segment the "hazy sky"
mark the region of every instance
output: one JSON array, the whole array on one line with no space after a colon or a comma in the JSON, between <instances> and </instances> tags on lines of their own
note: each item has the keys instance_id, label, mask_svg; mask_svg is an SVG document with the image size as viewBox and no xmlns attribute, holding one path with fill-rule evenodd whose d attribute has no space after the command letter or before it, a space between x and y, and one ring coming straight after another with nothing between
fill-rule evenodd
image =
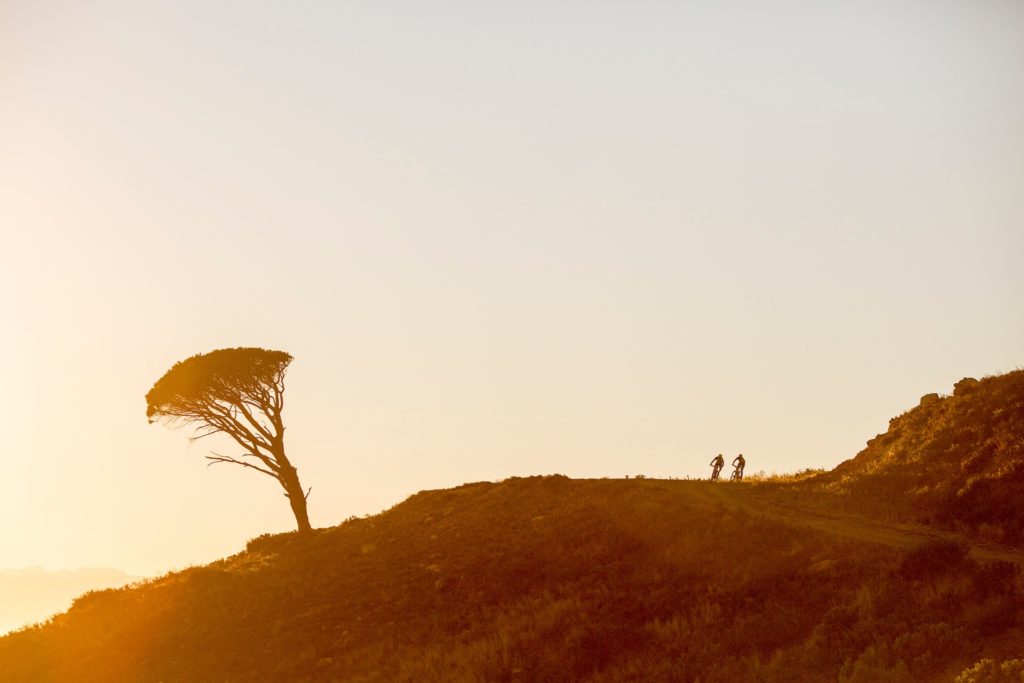
<instances>
[{"instance_id":1,"label":"hazy sky","mask_svg":"<svg viewBox=\"0 0 1024 683\"><path fill-rule=\"evenodd\" d=\"M1024 363L1024 2L1007 1L763 2L61 2L0 0L0 350L6 365L0 381L0 567L111 565L139 575L215 559L262 532L292 529L291 511L274 481L236 467L205 468L208 446L145 420L144 393L175 360L220 347L258 345L292 352L285 412L290 455L300 468L316 527L387 507L422 489L527 474L697 476L716 452L747 454L749 470L784 471L838 464L926 392L947 392L958 378L1008 371Z\"/></svg>"}]
</instances>

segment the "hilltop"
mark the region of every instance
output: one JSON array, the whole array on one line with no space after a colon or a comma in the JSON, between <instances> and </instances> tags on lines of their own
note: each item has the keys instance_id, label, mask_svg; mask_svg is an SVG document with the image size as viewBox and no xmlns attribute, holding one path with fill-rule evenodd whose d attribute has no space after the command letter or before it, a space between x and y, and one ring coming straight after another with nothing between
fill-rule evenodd
<instances>
[{"instance_id":1,"label":"hilltop","mask_svg":"<svg viewBox=\"0 0 1024 683\"><path fill-rule=\"evenodd\" d=\"M306 537L290 534L255 539L243 553L213 564L175 573L134 588L89 593L47 624L0 639L0 681L553 681L576 680L825 681L944 680L985 655L1008 659L1023 637L1024 592L1018 565L1006 561L980 562L970 558L965 545L946 541L891 543L787 521L751 492L757 486L645 480L575 480L554 476L465 485L455 489L420 493L379 516L351 521Z\"/></svg>"},{"instance_id":2,"label":"hilltop","mask_svg":"<svg viewBox=\"0 0 1024 683\"><path fill-rule=\"evenodd\" d=\"M1024 370L981 379L965 378L955 384L951 395L927 394L916 407L890 420L888 431L868 441L864 450L831 471L802 484L830 494L831 504L889 519L935 525L999 543L1024 544L1024 515L1020 509L1024 487Z\"/></svg>"},{"instance_id":3,"label":"hilltop","mask_svg":"<svg viewBox=\"0 0 1024 683\"><path fill-rule=\"evenodd\" d=\"M950 681L979 661L1020 658L1024 632L1024 551L1019 544L974 544L968 519L938 514L949 506L949 491L1004 491L1021 496L1015 475L1020 449L1020 372L979 382L946 398L930 398L898 419L860 455L829 473L789 480L734 484L671 480L573 480L557 475L468 484L453 489L421 492L384 513L313 532L259 537L235 556L130 587L89 593L48 623L0 639L0 681L580 681L821 682ZM864 503L902 476L928 485L907 488L913 504ZM1012 541L1013 528L994 503L984 521ZM938 445L947 433L956 435L960 456ZM965 673L962 682L995 680Z\"/></svg>"}]
</instances>

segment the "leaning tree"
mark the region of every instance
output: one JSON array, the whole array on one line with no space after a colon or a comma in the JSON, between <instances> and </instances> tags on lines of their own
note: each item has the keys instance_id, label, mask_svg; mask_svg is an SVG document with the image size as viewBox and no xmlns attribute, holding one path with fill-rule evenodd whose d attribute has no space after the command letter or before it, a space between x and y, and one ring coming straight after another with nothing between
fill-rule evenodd
<instances>
[{"instance_id":1,"label":"leaning tree","mask_svg":"<svg viewBox=\"0 0 1024 683\"><path fill-rule=\"evenodd\" d=\"M285 454L282 414L284 402L284 375L293 357L286 352L256 348L231 348L196 355L177 363L158 380L146 395L149 423L162 420L169 424L183 423L197 426L190 442L219 433L226 435L243 449L238 458L213 452L206 457L211 464L230 463L258 471L277 480L288 498L300 532L311 530L307 509L308 490L303 492L296 469Z\"/></svg>"}]
</instances>

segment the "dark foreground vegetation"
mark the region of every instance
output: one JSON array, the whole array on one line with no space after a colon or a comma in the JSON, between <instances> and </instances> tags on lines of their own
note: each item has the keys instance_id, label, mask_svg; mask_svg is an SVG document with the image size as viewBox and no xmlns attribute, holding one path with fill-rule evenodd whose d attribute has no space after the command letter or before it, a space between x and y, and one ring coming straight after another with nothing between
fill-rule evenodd
<instances>
[{"instance_id":1,"label":"dark foreground vegetation","mask_svg":"<svg viewBox=\"0 0 1024 683\"><path fill-rule=\"evenodd\" d=\"M785 525L764 516L727 507L701 491L713 485L698 482L576 481L556 476L467 485L453 490L421 493L380 516L357 520L305 537L293 534L255 539L245 552L212 565L174 574L134 588L91 593L46 625L0 639L0 679L7 681L704 681L947 681L985 657L1001 662L1019 654L1024 638L1024 587L1016 564L976 564L956 543L934 543L906 553Z\"/></svg>"},{"instance_id":2,"label":"dark foreground vegetation","mask_svg":"<svg viewBox=\"0 0 1024 683\"><path fill-rule=\"evenodd\" d=\"M124 589L90 592L50 622L0 639L0 681L525 681L842 682L945 681L963 683L1019 682L1024 668L1024 583L1018 562L973 560L963 539L890 544L867 537L850 537L798 524L798 513L772 514L771 505L801 497L820 508L834 501L861 512L979 530L1007 541L1019 540L1021 515L1010 504L1020 500L1021 374L983 381L950 398L931 398L898 419L857 458L832 472L787 483L736 484L653 480L572 480L556 475L422 492L384 513L313 533L257 537L237 556ZM906 506L870 498L910 493Z\"/></svg>"}]
</instances>

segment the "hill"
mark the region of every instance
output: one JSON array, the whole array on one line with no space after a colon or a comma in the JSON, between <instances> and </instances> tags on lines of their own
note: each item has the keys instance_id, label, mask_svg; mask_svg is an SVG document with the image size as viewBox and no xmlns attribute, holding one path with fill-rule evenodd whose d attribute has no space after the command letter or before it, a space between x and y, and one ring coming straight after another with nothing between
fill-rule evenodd
<instances>
[{"instance_id":1,"label":"hill","mask_svg":"<svg viewBox=\"0 0 1024 683\"><path fill-rule=\"evenodd\" d=\"M70 606L74 598L86 591L111 587L119 587L141 578L128 575L120 570L104 568L87 568L51 571L38 567L13 570L0 570L0 633L31 623Z\"/></svg>"},{"instance_id":2,"label":"hill","mask_svg":"<svg viewBox=\"0 0 1024 683\"><path fill-rule=\"evenodd\" d=\"M639 681L877 681L946 680L985 655L1008 659L1024 640L1024 589L1017 564L971 560L965 545L938 540L908 550L784 521L750 493L756 486L644 480L574 480L555 476L466 485L452 490L423 492L377 517L355 519L307 537L290 534L255 539L243 553L213 564L176 573L133 588L89 593L47 624L0 639L0 681Z\"/></svg>"},{"instance_id":3,"label":"hill","mask_svg":"<svg viewBox=\"0 0 1024 683\"><path fill-rule=\"evenodd\" d=\"M127 588L91 592L47 623L0 638L0 681L578 681L821 682L864 683L920 681L995 682L1021 677L1024 636L1024 547L992 541L1017 539L1001 495L1019 495L1020 372L958 387L951 398L932 397L891 423L889 431L830 474L738 484L669 480L574 480L555 475L421 492L384 513L313 532L259 537L235 556ZM955 496L975 496L983 516L956 515ZM960 531L991 526L984 544ZM907 503L889 500L906 491Z\"/></svg>"},{"instance_id":4,"label":"hill","mask_svg":"<svg viewBox=\"0 0 1024 683\"><path fill-rule=\"evenodd\" d=\"M803 484L831 494L830 504L888 519L936 525L1000 543L1024 544L1024 514L1020 511L1024 484L1024 370L979 380L966 378L955 384L952 395L931 394L924 396L916 407L890 421L888 430L872 439L856 457Z\"/></svg>"}]
</instances>

